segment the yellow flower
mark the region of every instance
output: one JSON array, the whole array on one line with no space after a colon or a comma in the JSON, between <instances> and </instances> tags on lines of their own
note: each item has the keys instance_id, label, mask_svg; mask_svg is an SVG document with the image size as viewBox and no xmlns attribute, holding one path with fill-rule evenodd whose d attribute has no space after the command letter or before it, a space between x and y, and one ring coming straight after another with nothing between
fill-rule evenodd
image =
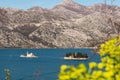
<instances>
[{"instance_id":1,"label":"yellow flower","mask_svg":"<svg viewBox=\"0 0 120 80\"><path fill-rule=\"evenodd\" d=\"M59 75L59 80L70 80L70 77L67 75Z\"/></svg>"},{"instance_id":2,"label":"yellow flower","mask_svg":"<svg viewBox=\"0 0 120 80\"><path fill-rule=\"evenodd\" d=\"M110 71L114 69L114 66L109 64L108 63L105 69L106 71Z\"/></svg>"},{"instance_id":3,"label":"yellow flower","mask_svg":"<svg viewBox=\"0 0 120 80\"><path fill-rule=\"evenodd\" d=\"M101 77L96 80L105 80L105 79Z\"/></svg>"},{"instance_id":4,"label":"yellow flower","mask_svg":"<svg viewBox=\"0 0 120 80\"><path fill-rule=\"evenodd\" d=\"M80 77L77 77L79 78L74 80L86 80L85 77L80 75Z\"/></svg>"},{"instance_id":5,"label":"yellow flower","mask_svg":"<svg viewBox=\"0 0 120 80\"><path fill-rule=\"evenodd\" d=\"M71 71L76 71L76 68L74 66L70 66Z\"/></svg>"},{"instance_id":6,"label":"yellow flower","mask_svg":"<svg viewBox=\"0 0 120 80\"><path fill-rule=\"evenodd\" d=\"M85 76L87 80L90 80L90 74L86 73L86 75Z\"/></svg>"},{"instance_id":7,"label":"yellow flower","mask_svg":"<svg viewBox=\"0 0 120 80\"><path fill-rule=\"evenodd\" d=\"M120 74L118 74L114 77L117 79L114 80L120 80Z\"/></svg>"},{"instance_id":8,"label":"yellow flower","mask_svg":"<svg viewBox=\"0 0 120 80\"><path fill-rule=\"evenodd\" d=\"M84 64L80 64L78 67L79 70L79 67L81 72L86 72L87 70L85 65Z\"/></svg>"},{"instance_id":9,"label":"yellow flower","mask_svg":"<svg viewBox=\"0 0 120 80\"><path fill-rule=\"evenodd\" d=\"M62 65L61 68L61 72L63 72L69 67L66 65Z\"/></svg>"},{"instance_id":10,"label":"yellow flower","mask_svg":"<svg viewBox=\"0 0 120 80\"><path fill-rule=\"evenodd\" d=\"M111 78L114 74L114 72L112 71L107 71L109 72L105 72L104 71L103 76L108 79L109 78Z\"/></svg>"},{"instance_id":11,"label":"yellow flower","mask_svg":"<svg viewBox=\"0 0 120 80\"><path fill-rule=\"evenodd\" d=\"M119 63L115 65L115 69L120 69L120 63Z\"/></svg>"},{"instance_id":12,"label":"yellow flower","mask_svg":"<svg viewBox=\"0 0 120 80\"><path fill-rule=\"evenodd\" d=\"M78 68L84 68L86 66L84 64L80 64L79 63Z\"/></svg>"},{"instance_id":13,"label":"yellow flower","mask_svg":"<svg viewBox=\"0 0 120 80\"><path fill-rule=\"evenodd\" d=\"M103 56L105 53L105 51L101 49L100 48L100 52L99 50L101 56Z\"/></svg>"},{"instance_id":14,"label":"yellow flower","mask_svg":"<svg viewBox=\"0 0 120 80\"><path fill-rule=\"evenodd\" d=\"M110 57L107 62L109 64L113 64L115 62L114 59L110 59Z\"/></svg>"},{"instance_id":15,"label":"yellow flower","mask_svg":"<svg viewBox=\"0 0 120 80\"><path fill-rule=\"evenodd\" d=\"M100 47L103 48L105 47L105 44L101 44Z\"/></svg>"},{"instance_id":16,"label":"yellow flower","mask_svg":"<svg viewBox=\"0 0 120 80\"><path fill-rule=\"evenodd\" d=\"M102 71L100 70L96 71L93 71L92 76L94 79L95 80L99 78L102 74Z\"/></svg>"},{"instance_id":17,"label":"yellow flower","mask_svg":"<svg viewBox=\"0 0 120 80\"><path fill-rule=\"evenodd\" d=\"M77 78L77 76L75 72L73 72L70 74L70 78Z\"/></svg>"},{"instance_id":18,"label":"yellow flower","mask_svg":"<svg viewBox=\"0 0 120 80\"><path fill-rule=\"evenodd\" d=\"M78 74L78 75L83 72L81 69L77 69L79 70L76 70L76 74Z\"/></svg>"},{"instance_id":19,"label":"yellow flower","mask_svg":"<svg viewBox=\"0 0 120 80\"><path fill-rule=\"evenodd\" d=\"M98 65L98 69L102 69L105 65L103 63L99 63Z\"/></svg>"},{"instance_id":20,"label":"yellow flower","mask_svg":"<svg viewBox=\"0 0 120 80\"><path fill-rule=\"evenodd\" d=\"M96 67L98 65L94 62L93 62L89 63L90 70L91 69L92 69Z\"/></svg>"},{"instance_id":21,"label":"yellow flower","mask_svg":"<svg viewBox=\"0 0 120 80\"><path fill-rule=\"evenodd\" d=\"M105 56L103 59L102 57L102 62L105 63L107 62L107 58Z\"/></svg>"},{"instance_id":22,"label":"yellow flower","mask_svg":"<svg viewBox=\"0 0 120 80\"><path fill-rule=\"evenodd\" d=\"M115 80L115 78L111 77L106 79L110 80Z\"/></svg>"}]
</instances>

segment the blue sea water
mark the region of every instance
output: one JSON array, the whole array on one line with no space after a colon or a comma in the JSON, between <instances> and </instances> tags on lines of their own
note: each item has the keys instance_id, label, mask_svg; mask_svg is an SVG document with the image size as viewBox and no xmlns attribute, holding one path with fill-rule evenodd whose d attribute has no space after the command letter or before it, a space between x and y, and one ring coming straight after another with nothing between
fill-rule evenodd
<instances>
[{"instance_id":1,"label":"blue sea water","mask_svg":"<svg viewBox=\"0 0 120 80\"><path fill-rule=\"evenodd\" d=\"M75 49L69 48L71 49L0 49L0 80L5 80L5 74L4 69L6 68L10 69L11 76L11 80L57 80L59 71L62 64L71 65L77 66L78 64L83 63L87 66L88 66L88 63L93 61L96 62L100 62L100 56L97 54L92 52L92 49ZM66 53L68 53L69 52L81 52L89 55L89 60L64 60L63 58ZM20 58L21 53L22 54L26 54L27 50L29 52L31 52L38 56L38 58Z\"/></svg>"}]
</instances>

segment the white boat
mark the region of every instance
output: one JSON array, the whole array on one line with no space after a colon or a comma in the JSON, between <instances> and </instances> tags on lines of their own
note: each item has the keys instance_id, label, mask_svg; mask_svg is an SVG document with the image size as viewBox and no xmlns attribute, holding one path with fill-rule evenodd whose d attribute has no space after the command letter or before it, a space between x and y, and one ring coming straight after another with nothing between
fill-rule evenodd
<instances>
[{"instance_id":1,"label":"white boat","mask_svg":"<svg viewBox=\"0 0 120 80\"><path fill-rule=\"evenodd\" d=\"M25 58L36 58L38 56L36 56L32 53L28 53L27 51L26 55L21 54L20 57Z\"/></svg>"},{"instance_id":2,"label":"white boat","mask_svg":"<svg viewBox=\"0 0 120 80\"><path fill-rule=\"evenodd\" d=\"M88 55L86 54L80 53L82 52L78 52L76 53L67 53L64 57L65 60L88 60Z\"/></svg>"},{"instance_id":3,"label":"white boat","mask_svg":"<svg viewBox=\"0 0 120 80\"><path fill-rule=\"evenodd\" d=\"M71 57L64 57L65 60L88 60L88 58L76 58L69 56Z\"/></svg>"}]
</instances>

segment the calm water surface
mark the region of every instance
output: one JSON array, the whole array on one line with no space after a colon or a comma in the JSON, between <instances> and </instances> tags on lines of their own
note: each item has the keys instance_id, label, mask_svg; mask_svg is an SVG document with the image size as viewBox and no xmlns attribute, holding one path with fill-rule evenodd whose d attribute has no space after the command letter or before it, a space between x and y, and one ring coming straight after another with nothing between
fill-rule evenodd
<instances>
[{"instance_id":1,"label":"calm water surface","mask_svg":"<svg viewBox=\"0 0 120 80\"><path fill-rule=\"evenodd\" d=\"M85 65L87 66L89 62L93 61L98 62L100 62L100 56L97 54L93 53L91 49L0 49L0 80L5 80L5 74L4 70L5 68L9 68L11 73L12 79L10 80L57 80L58 72L59 74L60 66L63 64L70 65L74 65L76 66L81 63L87 64ZM69 60L65 60L63 59L64 55L68 52L82 52L88 54L88 55L90 59L88 60L79 61ZM27 58L20 58L19 56L22 54L26 54L27 50L29 52L31 52L38 56L38 58L31 59Z\"/></svg>"}]
</instances>

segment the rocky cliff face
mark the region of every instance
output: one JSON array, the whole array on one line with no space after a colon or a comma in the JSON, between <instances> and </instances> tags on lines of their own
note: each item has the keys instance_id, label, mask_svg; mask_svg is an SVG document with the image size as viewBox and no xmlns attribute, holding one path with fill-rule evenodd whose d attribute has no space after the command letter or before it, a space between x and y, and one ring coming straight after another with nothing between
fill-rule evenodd
<instances>
[{"instance_id":1,"label":"rocky cliff face","mask_svg":"<svg viewBox=\"0 0 120 80\"><path fill-rule=\"evenodd\" d=\"M55 6L54 8L50 9L45 9L38 7L34 7L27 10L20 10L9 8L0 8L0 47L3 48L7 47L10 48L59 48L70 48L89 47L93 47L97 46L101 43L108 39L117 35L120 33L120 7L107 5L106 10L104 4L98 4L91 6L84 6L74 2L71 0L64 0L63 2Z\"/></svg>"}]
</instances>

